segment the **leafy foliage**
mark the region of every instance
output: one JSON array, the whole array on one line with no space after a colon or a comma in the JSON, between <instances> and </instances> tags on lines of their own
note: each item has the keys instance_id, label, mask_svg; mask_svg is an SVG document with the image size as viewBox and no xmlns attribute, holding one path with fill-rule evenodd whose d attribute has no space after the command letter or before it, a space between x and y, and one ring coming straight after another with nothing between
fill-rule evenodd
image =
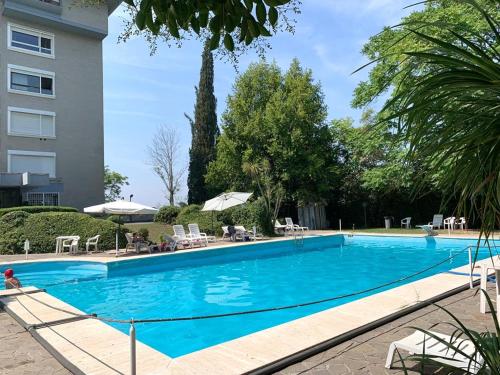
<instances>
[{"instance_id":1,"label":"leafy foliage","mask_svg":"<svg viewBox=\"0 0 500 375\"><path fill-rule=\"evenodd\" d=\"M116 224L108 220L97 219L85 214L77 213L60 213L54 212L30 214L18 212L14 212L3 216L0 220L0 253L22 253L25 238L30 241L31 251L35 253L45 253L54 251L56 237L63 235L77 235L81 237L81 241L80 245L81 247L86 239L98 234L101 235L99 246L103 249L111 249L115 247ZM126 244L123 227L120 239L121 247Z\"/></svg>"},{"instance_id":2,"label":"leafy foliage","mask_svg":"<svg viewBox=\"0 0 500 375\"><path fill-rule=\"evenodd\" d=\"M117 172L110 170L109 166L105 165L104 170L104 178L105 200L106 202L110 202L118 200L121 198L121 193L122 187L129 184L128 177L124 176Z\"/></svg>"},{"instance_id":3,"label":"leafy foliage","mask_svg":"<svg viewBox=\"0 0 500 375\"><path fill-rule=\"evenodd\" d=\"M212 214L211 212L201 211L201 206L193 204L183 207L179 213L176 219L175 224L184 225L187 231L187 225L193 223L197 223L199 226L201 232L210 233L214 233L214 230L217 235L222 235L222 228L223 223L217 219L216 213Z\"/></svg>"},{"instance_id":4,"label":"leafy foliage","mask_svg":"<svg viewBox=\"0 0 500 375\"><path fill-rule=\"evenodd\" d=\"M196 101L194 117L194 122L190 117L186 115L191 124L192 139L189 154L190 160L189 164L188 185L188 203L200 204L208 199L208 194L204 176L206 173L209 162L213 160L215 156L215 151L216 139L219 134L219 130L217 125L216 104L216 99L214 93L214 70L213 57L207 42L203 51L199 85L196 89Z\"/></svg>"},{"instance_id":5,"label":"leafy foliage","mask_svg":"<svg viewBox=\"0 0 500 375\"><path fill-rule=\"evenodd\" d=\"M282 185L286 199L305 200L314 200L328 195L335 164L335 156L332 150L331 134L326 123L326 107L320 85L312 80L312 72L301 67L298 61L294 60L286 73L282 74L276 64L268 64L264 62L253 64L236 81L233 92L227 99L227 108L222 117L222 133L217 142L217 157L209 166L206 179L215 191L248 191L249 187L258 188L250 176L242 168L247 163L252 164L269 163L272 183Z\"/></svg>"},{"instance_id":6,"label":"leafy foliage","mask_svg":"<svg viewBox=\"0 0 500 375\"><path fill-rule=\"evenodd\" d=\"M162 206L155 215L154 217L154 221L160 223L171 224L175 222L175 220L180 212L181 208L174 206Z\"/></svg>"},{"instance_id":7,"label":"leafy foliage","mask_svg":"<svg viewBox=\"0 0 500 375\"><path fill-rule=\"evenodd\" d=\"M154 43L159 35L167 41L176 40L179 44L184 39L194 35L209 40L209 46L211 50L219 48L232 52L258 42L262 39L271 35L281 29L292 31L292 23L287 15L291 12L298 13L299 0L230 0L214 1L186 0L182 1L168 0L126 0L134 23L129 24L122 39L128 39L131 35L145 31L148 39Z\"/></svg>"},{"instance_id":8,"label":"leafy foliage","mask_svg":"<svg viewBox=\"0 0 500 375\"><path fill-rule=\"evenodd\" d=\"M479 219L482 231L488 236L496 225L500 225L500 70L500 54L497 49L500 41L498 9L489 15L489 8L479 6L475 1L468 1L463 3L469 13L478 13L483 23L489 24L489 30L478 33L465 31L452 22L442 29L447 38L433 36L417 28L418 24L414 24L409 30L414 39L429 47L425 50L416 49L405 52L406 60L402 65L419 66L419 72L414 71L412 76L406 74L391 100L386 104L385 109L390 114L386 120L397 120L398 130L403 140L409 144L409 160L423 160L422 176L429 170L442 170L440 184L449 196L458 196L457 213L465 216L474 215Z\"/></svg>"},{"instance_id":9,"label":"leafy foliage","mask_svg":"<svg viewBox=\"0 0 500 375\"><path fill-rule=\"evenodd\" d=\"M28 213L54 212L78 212L77 208L62 206L21 206L17 207L4 208L0 209L0 217L11 212L17 212L22 211Z\"/></svg>"}]
</instances>

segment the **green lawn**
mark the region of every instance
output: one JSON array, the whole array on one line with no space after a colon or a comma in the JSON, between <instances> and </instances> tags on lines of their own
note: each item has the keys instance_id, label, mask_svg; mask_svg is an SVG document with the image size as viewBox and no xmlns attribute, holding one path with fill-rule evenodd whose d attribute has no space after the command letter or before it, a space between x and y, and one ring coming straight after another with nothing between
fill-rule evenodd
<instances>
[{"instance_id":1,"label":"green lawn","mask_svg":"<svg viewBox=\"0 0 500 375\"><path fill-rule=\"evenodd\" d=\"M127 223L123 226L128 227L131 232L137 232L140 228L144 228L148 229L149 233L149 240L155 242L160 242L160 235L166 234L173 235L173 231L171 225L164 224L152 222L150 223Z\"/></svg>"}]
</instances>

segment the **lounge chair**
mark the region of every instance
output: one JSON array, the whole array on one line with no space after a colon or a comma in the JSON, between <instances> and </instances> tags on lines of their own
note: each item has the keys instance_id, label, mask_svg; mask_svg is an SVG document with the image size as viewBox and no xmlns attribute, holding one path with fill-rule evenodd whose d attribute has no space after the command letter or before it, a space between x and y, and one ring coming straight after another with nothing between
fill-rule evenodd
<instances>
[{"instance_id":1,"label":"lounge chair","mask_svg":"<svg viewBox=\"0 0 500 375\"><path fill-rule=\"evenodd\" d=\"M198 224L188 224L189 232L190 232L188 236L189 237L193 240L199 240L206 244L204 245L208 247L208 242L211 241L211 242L215 242L215 237L213 236L207 236L207 234L200 231Z\"/></svg>"},{"instance_id":2,"label":"lounge chair","mask_svg":"<svg viewBox=\"0 0 500 375\"><path fill-rule=\"evenodd\" d=\"M134 241L133 233L126 233L125 236L127 240L127 244L125 249L125 253L127 253L129 249L133 250L137 253L140 253L141 249L147 248L145 249L150 253L151 253L151 249L149 245L146 242L142 241Z\"/></svg>"},{"instance_id":3,"label":"lounge chair","mask_svg":"<svg viewBox=\"0 0 500 375\"><path fill-rule=\"evenodd\" d=\"M411 217L406 217L401 220L401 227L402 229L404 225L406 229L410 229L410 227Z\"/></svg>"},{"instance_id":4,"label":"lounge chair","mask_svg":"<svg viewBox=\"0 0 500 375\"><path fill-rule=\"evenodd\" d=\"M73 237L62 241L62 251L64 254L65 249L68 249L68 253L71 254L77 254L79 250L79 242L80 238L79 236L75 236Z\"/></svg>"},{"instance_id":5,"label":"lounge chair","mask_svg":"<svg viewBox=\"0 0 500 375\"><path fill-rule=\"evenodd\" d=\"M276 234L282 233L285 233L287 226L288 225L281 224L276 218L274 228Z\"/></svg>"},{"instance_id":6,"label":"lounge chair","mask_svg":"<svg viewBox=\"0 0 500 375\"><path fill-rule=\"evenodd\" d=\"M308 227L302 226L300 226L296 224L294 224L292 218L288 217L285 217L286 227L287 225L287 230L292 231L308 231Z\"/></svg>"},{"instance_id":7,"label":"lounge chair","mask_svg":"<svg viewBox=\"0 0 500 375\"><path fill-rule=\"evenodd\" d=\"M94 246L94 251L98 252L98 242L100 238L100 235L97 235L93 237L87 239L85 246L87 254L88 252L89 254L90 247L93 246Z\"/></svg>"},{"instance_id":8,"label":"lounge chair","mask_svg":"<svg viewBox=\"0 0 500 375\"><path fill-rule=\"evenodd\" d=\"M176 242L184 247L189 246L187 247L192 247L193 245L197 245L201 246L202 245L204 241L200 239L193 239L188 235L186 234L183 226L181 225L173 225L173 229L174 233L173 237L176 241Z\"/></svg>"},{"instance_id":9,"label":"lounge chair","mask_svg":"<svg viewBox=\"0 0 500 375\"><path fill-rule=\"evenodd\" d=\"M425 357L434 361L466 371L475 375L480 369L484 363L483 358L477 354L474 346L471 341L455 337L451 337L447 335L429 331L428 335L421 331L416 331L407 337L390 344L385 367L389 369L392 367L396 351L403 350L407 351L414 355L421 356L425 353ZM458 348L464 353L470 357L476 356L474 361L459 353L435 338L436 337ZM429 335L434 335L435 337Z\"/></svg>"},{"instance_id":10,"label":"lounge chair","mask_svg":"<svg viewBox=\"0 0 500 375\"><path fill-rule=\"evenodd\" d=\"M443 224L443 215L441 214L435 214L433 217L433 218L432 222L429 222L428 225L432 225L432 229L440 229Z\"/></svg>"},{"instance_id":11,"label":"lounge chair","mask_svg":"<svg viewBox=\"0 0 500 375\"><path fill-rule=\"evenodd\" d=\"M443 220L444 229L448 229L453 230L455 225L455 217L449 217Z\"/></svg>"},{"instance_id":12,"label":"lounge chair","mask_svg":"<svg viewBox=\"0 0 500 375\"><path fill-rule=\"evenodd\" d=\"M222 226L223 233L222 238L223 241L225 238L229 238L227 239L231 240L231 236L228 229L228 226Z\"/></svg>"}]
</instances>

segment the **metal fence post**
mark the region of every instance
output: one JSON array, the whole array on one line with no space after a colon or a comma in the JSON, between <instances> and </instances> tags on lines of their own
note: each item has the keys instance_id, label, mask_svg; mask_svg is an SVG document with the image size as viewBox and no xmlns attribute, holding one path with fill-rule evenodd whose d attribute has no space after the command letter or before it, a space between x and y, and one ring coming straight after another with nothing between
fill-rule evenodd
<instances>
[{"instance_id":1,"label":"metal fence post","mask_svg":"<svg viewBox=\"0 0 500 375\"><path fill-rule=\"evenodd\" d=\"M133 318L130 323L130 329L129 333L130 339L130 374L132 375L136 375L136 333Z\"/></svg>"},{"instance_id":2,"label":"metal fence post","mask_svg":"<svg viewBox=\"0 0 500 375\"><path fill-rule=\"evenodd\" d=\"M470 289L473 289L473 273L474 267L472 261L472 251L470 245L468 248L469 261L470 271Z\"/></svg>"}]
</instances>

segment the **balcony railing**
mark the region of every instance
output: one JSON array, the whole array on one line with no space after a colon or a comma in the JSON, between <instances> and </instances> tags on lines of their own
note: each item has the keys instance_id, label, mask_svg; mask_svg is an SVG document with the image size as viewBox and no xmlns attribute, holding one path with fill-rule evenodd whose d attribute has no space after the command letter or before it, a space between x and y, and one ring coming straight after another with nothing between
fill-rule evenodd
<instances>
[{"instance_id":1,"label":"balcony railing","mask_svg":"<svg viewBox=\"0 0 500 375\"><path fill-rule=\"evenodd\" d=\"M61 4L60 0L38 0L41 2L60 6Z\"/></svg>"}]
</instances>

